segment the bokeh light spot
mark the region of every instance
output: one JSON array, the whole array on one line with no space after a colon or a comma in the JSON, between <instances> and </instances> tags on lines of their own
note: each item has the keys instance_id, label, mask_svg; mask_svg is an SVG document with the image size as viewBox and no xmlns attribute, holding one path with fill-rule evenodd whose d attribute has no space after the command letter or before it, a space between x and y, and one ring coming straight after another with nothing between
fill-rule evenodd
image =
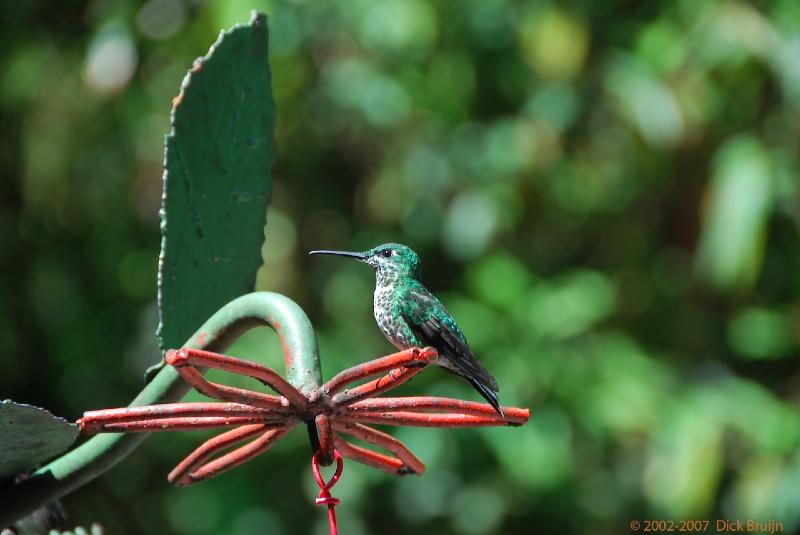
<instances>
[{"instance_id":1,"label":"bokeh light spot","mask_svg":"<svg viewBox=\"0 0 800 535\"><path fill-rule=\"evenodd\" d=\"M749 308L738 311L729 323L727 335L728 341L732 348L741 356L754 359L777 358L784 356L793 345L793 326L787 317L779 311L762 308Z\"/></svg>"},{"instance_id":2,"label":"bokeh light spot","mask_svg":"<svg viewBox=\"0 0 800 535\"><path fill-rule=\"evenodd\" d=\"M158 40L166 39L173 36L181 29L185 22L186 18L186 10L182 0L151 0L144 4L140 9L136 17L137 26L140 32L147 37Z\"/></svg>"},{"instance_id":3,"label":"bokeh light spot","mask_svg":"<svg viewBox=\"0 0 800 535\"><path fill-rule=\"evenodd\" d=\"M101 30L92 40L86 56L84 72L84 80L88 87L101 94L109 94L117 92L124 88L132 78L138 63L138 54L133 39L125 28L118 24L110 24Z\"/></svg>"}]
</instances>

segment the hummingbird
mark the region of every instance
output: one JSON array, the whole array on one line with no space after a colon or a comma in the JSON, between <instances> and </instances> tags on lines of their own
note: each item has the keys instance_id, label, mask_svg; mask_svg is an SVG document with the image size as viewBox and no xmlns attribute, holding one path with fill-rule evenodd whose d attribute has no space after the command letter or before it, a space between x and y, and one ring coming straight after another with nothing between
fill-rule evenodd
<instances>
[{"instance_id":1,"label":"hummingbird","mask_svg":"<svg viewBox=\"0 0 800 535\"><path fill-rule=\"evenodd\" d=\"M387 243L363 252L356 252L329 250L315 250L308 253L334 255L352 258L369 265L375 270L376 280L373 305L373 314L379 328L388 341L400 350L430 346L437 350L438 355L434 363L453 373L472 385L491 406L503 417L498 398L499 388L497 382L472 352L462 331L442 304L421 282L421 269L419 257L410 247L395 243Z\"/></svg>"}]
</instances>

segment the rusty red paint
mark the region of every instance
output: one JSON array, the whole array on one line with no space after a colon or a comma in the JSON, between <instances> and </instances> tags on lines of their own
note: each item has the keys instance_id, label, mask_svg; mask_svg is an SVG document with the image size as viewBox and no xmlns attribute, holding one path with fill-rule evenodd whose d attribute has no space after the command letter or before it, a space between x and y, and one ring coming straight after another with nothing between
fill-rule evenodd
<instances>
[{"instance_id":1,"label":"rusty red paint","mask_svg":"<svg viewBox=\"0 0 800 535\"><path fill-rule=\"evenodd\" d=\"M455 413L442 414L420 413L404 411L362 412L355 414L342 415L346 421L355 421L375 424L405 426L426 427L477 427L507 425L520 425L528 420L528 413L521 417L519 412L513 411L506 413L504 408L505 419L498 416L479 416Z\"/></svg>"},{"instance_id":2,"label":"rusty red paint","mask_svg":"<svg viewBox=\"0 0 800 535\"><path fill-rule=\"evenodd\" d=\"M398 458L377 452L349 443L338 437L335 438L336 448L343 456L361 463L365 465L391 474L400 475L404 475L410 473L423 473L413 471Z\"/></svg>"},{"instance_id":3,"label":"rusty red paint","mask_svg":"<svg viewBox=\"0 0 800 535\"><path fill-rule=\"evenodd\" d=\"M177 351L173 350L167 351L166 361L181 372L182 368L199 366L204 367L209 367L255 378L287 399L280 403L285 406L292 404L303 408L308 403L304 395L277 373L271 369L256 363L198 349L182 349ZM189 358L191 353L191 363Z\"/></svg>"},{"instance_id":4,"label":"rusty red paint","mask_svg":"<svg viewBox=\"0 0 800 535\"><path fill-rule=\"evenodd\" d=\"M397 387L406 382L423 370L423 367L407 368L403 367L392 370L382 377L345 391L338 394L333 397L333 403L339 406L348 405L366 398L374 396Z\"/></svg>"},{"instance_id":5,"label":"rusty red paint","mask_svg":"<svg viewBox=\"0 0 800 535\"><path fill-rule=\"evenodd\" d=\"M141 420L130 422L106 422L97 426L81 426L84 433L91 434L106 432L148 432L168 430L174 431L178 430L209 429L221 427L229 427L257 423L265 421L262 417L187 417L183 418L166 418Z\"/></svg>"},{"instance_id":6,"label":"rusty red paint","mask_svg":"<svg viewBox=\"0 0 800 535\"><path fill-rule=\"evenodd\" d=\"M172 470L168 476L169 481L178 486L188 486L194 483L208 479L237 466L266 451L288 432L289 428L285 427L268 427L262 426L244 426L215 437L204 443ZM231 446L255 437L253 441L215 459L211 460L215 454Z\"/></svg>"},{"instance_id":7,"label":"rusty red paint","mask_svg":"<svg viewBox=\"0 0 800 535\"><path fill-rule=\"evenodd\" d=\"M388 372L396 368L426 365L432 362L436 357L436 351L431 348L420 349L412 348L412 349L396 353L355 366L337 374L325 384L324 389L329 395L335 394L351 383Z\"/></svg>"},{"instance_id":8,"label":"rusty red paint","mask_svg":"<svg viewBox=\"0 0 800 535\"><path fill-rule=\"evenodd\" d=\"M406 467L410 472L421 474L424 470L424 464L400 441L392 436L362 424L355 422L341 421L337 420L333 425L334 429L341 434L345 434L382 448L394 454L400 463L396 470Z\"/></svg>"},{"instance_id":9,"label":"rusty red paint","mask_svg":"<svg viewBox=\"0 0 800 535\"><path fill-rule=\"evenodd\" d=\"M333 429L331 421L327 414L318 414L315 418L315 422L319 443L319 450L317 453L321 462L325 465L331 464L334 459L334 448Z\"/></svg>"},{"instance_id":10,"label":"rusty red paint","mask_svg":"<svg viewBox=\"0 0 800 535\"><path fill-rule=\"evenodd\" d=\"M192 483L192 474L207 461L213 457L216 453L234 445L253 438L263 433L267 429L265 424L255 424L238 427L210 439L200 446L173 469L168 476L169 481L179 486L185 486Z\"/></svg>"},{"instance_id":11,"label":"rusty red paint","mask_svg":"<svg viewBox=\"0 0 800 535\"><path fill-rule=\"evenodd\" d=\"M184 486L213 477L243 463L268 449L295 425L304 422L315 427L320 449L315 457L321 464L331 464L337 451L347 458L393 474L422 473L425 465L399 440L366 424L442 427L514 426L524 424L531 414L528 409L505 407L503 418L488 404L438 397L375 398L375 396L397 387L418 374L437 357L433 348L413 348L346 369L306 396L271 369L249 361L202 350L185 348L167 352L166 359L188 383L201 393L224 402L164 404L87 412L78 423L83 433L178 430L238 426L205 442L187 457L169 474L168 479L175 484ZM195 367L218 369L255 378L276 392L277 396L223 385L206 380ZM388 455L347 442L345 434L385 450ZM224 449L247 441L251 441L217 457ZM365 380L363 384L347 389L353 383Z\"/></svg>"},{"instance_id":12,"label":"rusty red paint","mask_svg":"<svg viewBox=\"0 0 800 535\"><path fill-rule=\"evenodd\" d=\"M152 406L134 407L119 409L110 409L88 412L77 422L82 432L87 433L96 433L115 430L132 431L138 430L143 431L147 429L135 429L143 421L148 421L156 425L160 422L169 421L177 422L183 419L194 421L200 423L205 419L214 418L214 422L221 418L248 418L258 422L276 419L276 416L267 409L254 407L245 404L227 403L175 403ZM130 423L132 427L124 427Z\"/></svg>"},{"instance_id":13,"label":"rusty red paint","mask_svg":"<svg viewBox=\"0 0 800 535\"><path fill-rule=\"evenodd\" d=\"M285 399L277 396L256 392L234 387L230 387L205 380L200 372L192 367L182 367L177 369L178 372L185 381L190 384L198 391L206 396L231 402L247 404L258 407L266 408L277 411L285 411L289 408Z\"/></svg>"},{"instance_id":14,"label":"rusty red paint","mask_svg":"<svg viewBox=\"0 0 800 535\"><path fill-rule=\"evenodd\" d=\"M527 409L521 409L510 407L504 408L504 419L488 404L447 398L429 397L403 397L401 398L389 398L367 399L353 403L347 408L351 414L372 413L386 411L404 411L412 413L440 413L445 410L464 415L490 417L496 421L505 422L510 425L520 425L529 419L531 412Z\"/></svg>"}]
</instances>

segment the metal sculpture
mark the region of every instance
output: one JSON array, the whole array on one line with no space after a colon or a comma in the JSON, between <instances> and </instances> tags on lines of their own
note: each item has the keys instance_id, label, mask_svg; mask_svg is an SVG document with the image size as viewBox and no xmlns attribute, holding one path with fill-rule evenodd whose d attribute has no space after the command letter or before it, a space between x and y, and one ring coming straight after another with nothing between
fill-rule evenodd
<instances>
[{"instance_id":1,"label":"metal sculpture","mask_svg":"<svg viewBox=\"0 0 800 535\"><path fill-rule=\"evenodd\" d=\"M393 474L422 473L425 465L401 442L392 436L373 428L373 424L431 427L463 427L521 425L529 419L528 409L503 407L503 418L488 404L436 397L374 397L396 388L418 374L437 358L434 348L413 348L358 365L341 372L324 384L304 393L271 369L253 362L199 349L169 350L165 359L194 390L222 402L173 403L87 412L78 422L83 433L169 431L234 427L205 442L181 462L167 477L171 483L184 486L211 478L239 465L268 450L294 426L304 422L308 426L312 452L319 452L320 463L327 465L333 461L336 449L345 457ZM227 386L206 380L200 372L201 368L221 370L254 378L272 389L277 395ZM384 449L389 455L352 444L344 436L353 437ZM246 441L251 441L221 456L216 454ZM350 385L363 380L370 380L354 388Z\"/></svg>"}]
</instances>

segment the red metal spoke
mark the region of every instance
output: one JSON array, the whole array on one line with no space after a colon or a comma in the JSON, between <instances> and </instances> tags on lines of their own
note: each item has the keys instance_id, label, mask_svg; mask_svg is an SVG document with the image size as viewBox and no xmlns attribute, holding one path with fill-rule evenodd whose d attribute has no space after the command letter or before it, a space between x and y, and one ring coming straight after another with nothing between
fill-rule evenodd
<instances>
[{"instance_id":1,"label":"red metal spoke","mask_svg":"<svg viewBox=\"0 0 800 535\"><path fill-rule=\"evenodd\" d=\"M245 404L229 403L177 403L109 409L86 412L77 422L82 432L89 434L99 433L108 430L107 426L125 423L150 421L154 422L179 418L197 418L202 419L210 417L244 417L265 420L278 418L285 419L286 415L276 415L267 409L253 407Z\"/></svg>"},{"instance_id":2,"label":"red metal spoke","mask_svg":"<svg viewBox=\"0 0 800 535\"><path fill-rule=\"evenodd\" d=\"M396 368L419 366L427 366L436 358L437 354L435 349L427 347L425 348L412 348L364 363L344 370L323 385L323 389L330 395L337 393L353 382L370 378L379 375Z\"/></svg>"},{"instance_id":3,"label":"red metal spoke","mask_svg":"<svg viewBox=\"0 0 800 535\"><path fill-rule=\"evenodd\" d=\"M166 418L128 422L110 423L104 424L101 431L94 432L147 432L197 430L260 423L264 421L264 417L181 417L177 418Z\"/></svg>"},{"instance_id":4,"label":"red metal spoke","mask_svg":"<svg viewBox=\"0 0 800 535\"><path fill-rule=\"evenodd\" d=\"M341 437L337 435L335 439L336 450L343 456L347 458L361 463L365 465L391 474L398 475L405 474L403 462L398 458L380 453L349 443Z\"/></svg>"},{"instance_id":5,"label":"red metal spoke","mask_svg":"<svg viewBox=\"0 0 800 535\"><path fill-rule=\"evenodd\" d=\"M218 435L208 440L195 449L192 453L182 460L170 473L167 478L171 483L182 486L193 483L191 480L185 481L188 476L217 453L227 448L257 436L266 429L266 424L257 424L255 425L245 425Z\"/></svg>"},{"instance_id":6,"label":"red metal spoke","mask_svg":"<svg viewBox=\"0 0 800 535\"><path fill-rule=\"evenodd\" d=\"M527 421L527 417L511 417L507 415L505 419L501 418L499 414L481 416L453 413L437 414L412 412L408 411L393 411L389 412L368 412L346 413L336 418L357 422L384 425L430 427L480 427L491 426L520 425Z\"/></svg>"},{"instance_id":7,"label":"red metal spoke","mask_svg":"<svg viewBox=\"0 0 800 535\"><path fill-rule=\"evenodd\" d=\"M282 426L267 429L257 438L249 443L219 457L205 464L197 463L188 463L185 467L183 462L171 472L168 478L171 483L181 486L186 486L212 478L246 462L251 459L265 452L287 433L292 426ZM229 442L229 445L240 442L249 438L249 429L245 428L242 438L238 439L233 433L220 435L222 442ZM212 444L208 449L215 448L214 453L225 447Z\"/></svg>"},{"instance_id":8,"label":"red metal spoke","mask_svg":"<svg viewBox=\"0 0 800 535\"><path fill-rule=\"evenodd\" d=\"M336 408L346 406L369 397L373 397L379 394L395 388L406 382L422 371L425 367L419 366L410 368L398 368L394 369L387 374L379 378L335 395L332 399L332 405Z\"/></svg>"},{"instance_id":9,"label":"red metal spoke","mask_svg":"<svg viewBox=\"0 0 800 535\"><path fill-rule=\"evenodd\" d=\"M402 463L402 467L405 471L420 474L425 471L424 463L420 460L399 440L385 433L369 427L365 425L353 422L334 420L333 427L336 431L346 434L382 448L394 454Z\"/></svg>"},{"instance_id":10,"label":"red metal spoke","mask_svg":"<svg viewBox=\"0 0 800 535\"><path fill-rule=\"evenodd\" d=\"M258 380L286 398L291 404L304 410L308 402L305 396L276 372L269 368L254 362L236 358L212 352L189 348L183 348L179 350L169 350L166 355L166 362L179 370L188 366L196 366L222 370L232 373L251 377Z\"/></svg>"},{"instance_id":11,"label":"red metal spoke","mask_svg":"<svg viewBox=\"0 0 800 535\"><path fill-rule=\"evenodd\" d=\"M349 405L345 411L350 414L359 414L363 412L386 412L403 411L421 413L438 413L453 412L465 415L484 416L499 416L493 407L489 404L462 400L451 398L410 396L402 397L366 399ZM513 423L524 423L530 416L530 410L511 407L502 407L506 419Z\"/></svg>"},{"instance_id":12,"label":"red metal spoke","mask_svg":"<svg viewBox=\"0 0 800 535\"><path fill-rule=\"evenodd\" d=\"M334 447L332 423L329 417L324 414L320 414L315 417L315 424L320 447L318 454L320 454L319 458L319 462L325 466L332 464L334 460Z\"/></svg>"},{"instance_id":13,"label":"red metal spoke","mask_svg":"<svg viewBox=\"0 0 800 535\"><path fill-rule=\"evenodd\" d=\"M209 397L231 402L240 403L286 413L293 410L286 398L223 385L206 380L198 370L190 366L175 368L183 379L190 384L199 392Z\"/></svg>"},{"instance_id":14,"label":"red metal spoke","mask_svg":"<svg viewBox=\"0 0 800 535\"><path fill-rule=\"evenodd\" d=\"M178 403L131 407L86 412L78 423L84 434L107 432L141 432L236 427L204 442L174 468L167 478L174 484L184 486L212 478L245 462L266 451L297 423L315 421L309 428L316 462L330 465L337 450L345 457L392 474L423 473L425 466L399 439L364 424L428 427L468 427L521 425L530 418L530 410L504 406L503 418L488 404L441 397L374 397L399 386L417 375L437 357L433 348L413 348L349 368L306 396L271 369L251 362L215 353L185 348L167 352L167 360L189 384L202 394L224 402ZM280 396L223 385L205 379L199 368L212 368L254 378L278 392ZM342 435L347 435L386 450L386 454L348 442ZM363 380L368 382L350 388L352 383Z\"/></svg>"}]
</instances>

